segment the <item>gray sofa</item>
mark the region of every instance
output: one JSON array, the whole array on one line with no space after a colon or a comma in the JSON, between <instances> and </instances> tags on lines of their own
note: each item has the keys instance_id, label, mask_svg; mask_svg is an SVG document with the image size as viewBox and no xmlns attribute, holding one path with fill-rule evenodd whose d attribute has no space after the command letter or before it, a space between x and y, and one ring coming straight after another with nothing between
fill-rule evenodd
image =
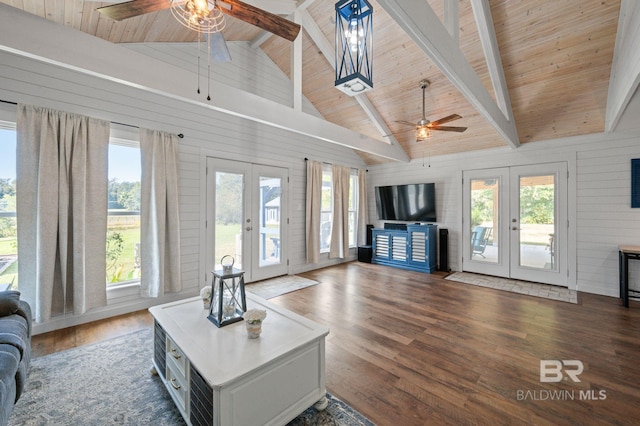
<instances>
[{"instance_id":1,"label":"gray sofa","mask_svg":"<svg viewBox=\"0 0 640 426\"><path fill-rule=\"evenodd\" d=\"M6 425L14 406L25 387L28 370L31 358L31 340L32 312L28 303L20 299L20 291L2 291L0 295L0 425Z\"/></svg>"}]
</instances>

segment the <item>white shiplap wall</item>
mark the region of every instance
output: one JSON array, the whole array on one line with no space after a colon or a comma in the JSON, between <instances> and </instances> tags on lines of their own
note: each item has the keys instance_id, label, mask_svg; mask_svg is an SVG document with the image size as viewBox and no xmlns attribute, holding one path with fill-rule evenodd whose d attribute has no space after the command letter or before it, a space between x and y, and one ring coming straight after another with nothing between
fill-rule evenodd
<instances>
[{"instance_id":1,"label":"white shiplap wall","mask_svg":"<svg viewBox=\"0 0 640 426\"><path fill-rule=\"evenodd\" d=\"M209 75L206 48L203 43L200 48L200 90L206 97L207 76L210 75L212 81L216 81L237 89L247 91L278 103L292 107L293 103L293 86L285 75L279 70L262 50L251 48L250 42L236 41L228 41L227 44L232 61L224 63L211 63L211 71ZM131 43L122 45L126 48L195 73L198 68L198 48L197 43ZM318 117L322 116L308 100L303 98L303 111ZM194 77L194 89L197 85L197 81Z\"/></svg>"},{"instance_id":2,"label":"white shiplap wall","mask_svg":"<svg viewBox=\"0 0 640 426\"><path fill-rule=\"evenodd\" d=\"M423 164L423 160L416 160L407 165L401 164L387 164L369 168L369 202L371 217L375 217L374 187L380 185L427 182L435 182L438 223L439 227L449 229L450 268L460 271L462 254L462 171L467 170L566 161L570 171L569 184L569 259L570 281L580 291L618 297L618 264L617 249L619 244L640 245L640 209L631 209L630 204L630 159L640 157L640 132L637 134L603 134L527 144L517 149L504 148L435 157ZM640 289L640 262L630 262L630 279L632 288ZM381 222L377 220L376 225L381 226Z\"/></svg>"},{"instance_id":3,"label":"white shiplap wall","mask_svg":"<svg viewBox=\"0 0 640 426\"><path fill-rule=\"evenodd\" d=\"M205 104L200 105L128 86L11 53L0 51L0 100L37 105L109 120L113 122L184 134L179 146L180 171L183 293L176 295L168 295L162 300L131 301L129 296L110 301L110 306L78 317L57 318L49 323L36 325L35 332L42 332L144 308L159 303L196 294L204 283L204 267L201 258L204 210L205 185L203 164L208 156L288 168L290 180L290 222L289 233L290 274L338 263L325 257L318 265L307 265L305 258L305 157L355 167L364 167L362 161L352 150L213 110ZM262 58L259 62L260 66L234 67L234 62L225 65L227 73L241 77L251 71L270 76L268 85L259 84L254 87L268 86L272 93L291 93L290 82L279 69ZM122 133L135 135L137 131L115 126ZM248 46L242 44L233 50L247 53Z\"/></svg>"}]
</instances>

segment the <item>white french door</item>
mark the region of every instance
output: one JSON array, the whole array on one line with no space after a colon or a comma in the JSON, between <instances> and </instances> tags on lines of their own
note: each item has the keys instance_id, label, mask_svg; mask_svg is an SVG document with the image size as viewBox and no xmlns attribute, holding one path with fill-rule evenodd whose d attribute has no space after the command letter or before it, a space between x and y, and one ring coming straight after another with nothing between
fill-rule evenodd
<instances>
[{"instance_id":1,"label":"white french door","mask_svg":"<svg viewBox=\"0 0 640 426\"><path fill-rule=\"evenodd\" d=\"M568 285L568 266L567 167L566 162L469 171L463 172L463 221L463 270L485 274L564 286Z\"/></svg>"},{"instance_id":2,"label":"white french door","mask_svg":"<svg viewBox=\"0 0 640 426\"><path fill-rule=\"evenodd\" d=\"M286 274L288 272L286 235L288 218L287 195L288 169L213 158L207 158L207 243L206 266L209 279L210 271L219 268L222 257L228 255L235 259L234 267L245 271L245 282L251 282Z\"/></svg>"}]
</instances>

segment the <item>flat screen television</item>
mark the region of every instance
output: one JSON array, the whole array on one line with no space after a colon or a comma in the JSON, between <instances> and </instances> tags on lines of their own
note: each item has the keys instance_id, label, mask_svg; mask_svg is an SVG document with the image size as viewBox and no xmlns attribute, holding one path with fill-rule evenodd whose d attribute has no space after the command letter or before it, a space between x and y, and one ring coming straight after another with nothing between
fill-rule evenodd
<instances>
[{"instance_id":1,"label":"flat screen television","mask_svg":"<svg viewBox=\"0 0 640 426\"><path fill-rule=\"evenodd\" d=\"M375 193L378 220L392 220L418 222L436 222L435 191L435 183L423 183L421 184L412 184L375 187Z\"/></svg>"}]
</instances>

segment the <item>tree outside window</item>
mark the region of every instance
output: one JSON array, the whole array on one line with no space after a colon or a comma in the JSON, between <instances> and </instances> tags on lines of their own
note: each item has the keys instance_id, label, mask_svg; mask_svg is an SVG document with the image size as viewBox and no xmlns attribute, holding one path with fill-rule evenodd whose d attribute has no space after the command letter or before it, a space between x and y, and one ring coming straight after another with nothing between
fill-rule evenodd
<instances>
[{"instance_id":1,"label":"tree outside window","mask_svg":"<svg viewBox=\"0 0 640 426\"><path fill-rule=\"evenodd\" d=\"M109 146L108 216L106 243L106 284L110 286L139 281L141 275L140 260L140 234L141 172L140 151L139 147L119 145L112 142Z\"/></svg>"}]
</instances>

